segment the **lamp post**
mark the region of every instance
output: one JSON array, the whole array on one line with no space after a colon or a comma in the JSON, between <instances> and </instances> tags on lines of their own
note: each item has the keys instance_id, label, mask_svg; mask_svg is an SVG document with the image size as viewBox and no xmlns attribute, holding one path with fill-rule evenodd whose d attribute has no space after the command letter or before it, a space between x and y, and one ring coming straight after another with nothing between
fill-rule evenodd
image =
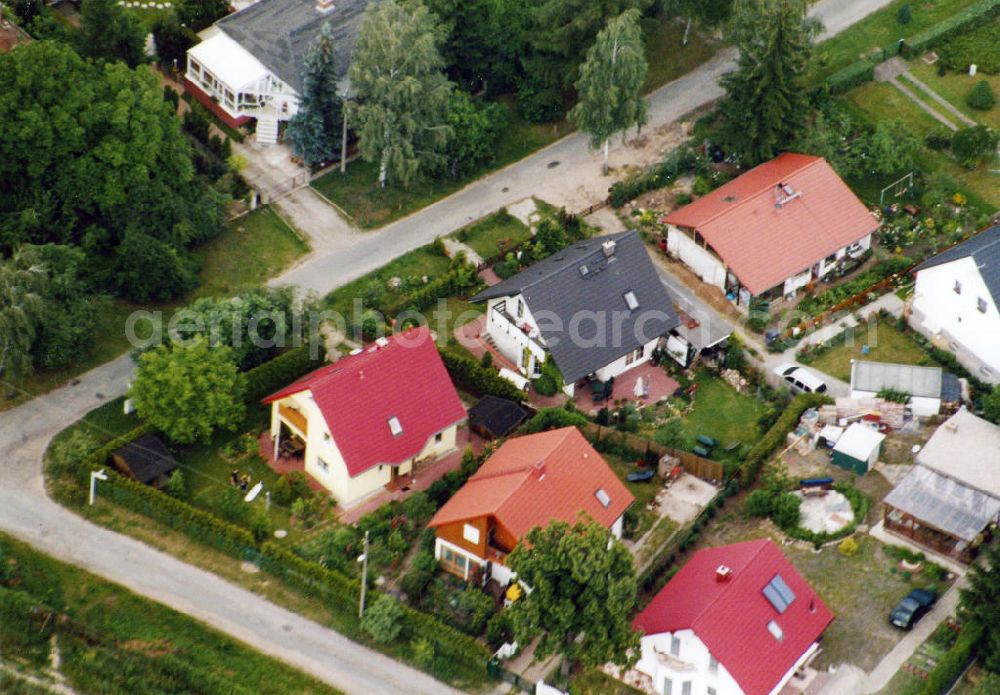
<instances>
[{"instance_id":1,"label":"lamp post","mask_svg":"<svg viewBox=\"0 0 1000 695\"><path fill-rule=\"evenodd\" d=\"M366 530L364 538L364 549L363 554L358 557L357 561L362 563L362 578L359 609L359 619L363 618L365 606L367 578L367 570L369 547L369 532Z\"/></svg>"},{"instance_id":2,"label":"lamp post","mask_svg":"<svg viewBox=\"0 0 1000 695\"><path fill-rule=\"evenodd\" d=\"M98 471L92 471L90 475L89 498L89 505L93 506L95 502L96 484L96 480L105 481L109 480L103 468Z\"/></svg>"}]
</instances>

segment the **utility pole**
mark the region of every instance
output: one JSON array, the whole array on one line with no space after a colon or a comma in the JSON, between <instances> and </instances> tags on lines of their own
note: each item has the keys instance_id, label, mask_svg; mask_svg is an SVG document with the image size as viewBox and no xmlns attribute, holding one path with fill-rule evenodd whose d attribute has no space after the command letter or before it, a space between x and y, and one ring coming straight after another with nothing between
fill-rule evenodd
<instances>
[{"instance_id":1,"label":"utility pole","mask_svg":"<svg viewBox=\"0 0 1000 695\"><path fill-rule=\"evenodd\" d=\"M363 553L358 559L362 564L362 578L359 609L359 619L363 618L366 597L367 571L369 547L369 532L366 530L364 538L364 546Z\"/></svg>"}]
</instances>

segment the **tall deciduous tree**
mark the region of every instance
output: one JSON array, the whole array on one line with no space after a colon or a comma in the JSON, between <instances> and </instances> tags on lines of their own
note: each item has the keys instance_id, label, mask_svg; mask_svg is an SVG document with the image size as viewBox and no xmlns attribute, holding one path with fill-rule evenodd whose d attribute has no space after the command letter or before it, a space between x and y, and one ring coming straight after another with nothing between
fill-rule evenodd
<instances>
[{"instance_id":1,"label":"tall deciduous tree","mask_svg":"<svg viewBox=\"0 0 1000 695\"><path fill-rule=\"evenodd\" d=\"M302 80L303 88L298 111L288 124L286 137L290 140L292 151L310 166L332 158L341 149L341 129L343 124L342 101L338 91L338 75L335 60L335 46L329 23L325 23L306 56Z\"/></svg>"},{"instance_id":2,"label":"tall deciduous tree","mask_svg":"<svg viewBox=\"0 0 1000 695\"><path fill-rule=\"evenodd\" d=\"M114 61L121 60L133 68L143 61L146 31L141 22L137 17L117 4L116 0L84 0L81 10L80 30L78 36L78 47L83 55L99 60Z\"/></svg>"},{"instance_id":3,"label":"tall deciduous tree","mask_svg":"<svg viewBox=\"0 0 1000 695\"><path fill-rule=\"evenodd\" d=\"M981 661L986 668L994 672L1000 672L1000 546L995 542L985 549L984 556L971 569L966 576L967 587L960 590L959 617L965 622L978 623L984 631L978 650Z\"/></svg>"},{"instance_id":4,"label":"tall deciduous tree","mask_svg":"<svg viewBox=\"0 0 1000 695\"><path fill-rule=\"evenodd\" d=\"M451 134L448 118L449 94L453 86L442 72L444 64L438 49L440 31L428 10L419 3L400 4L393 0L369 5L360 31L349 74L356 103L350 111L356 115L361 154L366 161L377 163L379 168L378 183L383 187L390 182L407 186L426 170L441 164L445 147Z\"/></svg>"},{"instance_id":5,"label":"tall deciduous tree","mask_svg":"<svg viewBox=\"0 0 1000 695\"><path fill-rule=\"evenodd\" d=\"M31 371L32 363L31 350L44 307L43 294L47 276L34 254L22 249L10 259L0 262L0 378L10 392L22 378Z\"/></svg>"},{"instance_id":6,"label":"tall deciduous tree","mask_svg":"<svg viewBox=\"0 0 1000 695\"><path fill-rule=\"evenodd\" d=\"M604 527L594 521L579 521L573 526L561 521L554 521L547 528L533 528L508 558L510 567L531 590L511 608L511 620L518 643L527 644L537 635L542 634L536 654L541 657L561 652L569 662L580 661L589 667L609 662L627 664L629 651L638 648L639 635L632 630L630 617L635 606L637 584L635 566L631 554L623 545L612 538Z\"/></svg>"},{"instance_id":7,"label":"tall deciduous tree","mask_svg":"<svg viewBox=\"0 0 1000 695\"><path fill-rule=\"evenodd\" d=\"M720 107L726 119L729 146L742 156L744 163L753 165L770 159L795 138L809 113L808 98L803 79L811 49L811 39L819 26L806 17L807 3L803 0L735 0L732 39L739 50L738 70L723 77L721 81L728 94Z\"/></svg>"},{"instance_id":8,"label":"tall deciduous tree","mask_svg":"<svg viewBox=\"0 0 1000 695\"><path fill-rule=\"evenodd\" d=\"M82 59L70 46L41 40L0 55L0 120L4 131L18 137L0 137L0 253L8 254L23 243L66 243L81 247L88 257L82 272L97 285L116 289L135 300L174 296L190 286L197 265L188 251L192 245L215 235L224 227L225 200L194 175L190 146L171 107L163 101L162 88L150 70L131 70L121 63L94 65Z\"/></svg>"},{"instance_id":9,"label":"tall deciduous tree","mask_svg":"<svg viewBox=\"0 0 1000 695\"><path fill-rule=\"evenodd\" d=\"M229 0L181 0L176 6L176 14L181 23L196 32L200 31L226 15L229 11Z\"/></svg>"},{"instance_id":10,"label":"tall deciduous tree","mask_svg":"<svg viewBox=\"0 0 1000 695\"><path fill-rule=\"evenodd\" d=\"M646 77L647 67L638 10L631 9L610 20L606 28L599 33L580 70L580 77L576 84L580 102L569 113L571 120L582 130L590 134L590 143L593 148L603 147L603 171L608 172L609 141L614 134L625 131L633 126L640 127L646 122L646 103L640 93Z\"/></svg>"},{"instance_id":11,"label":"tall deciduous tree","mask_svg":"<svg viewBox=\"0 0 1000 695\"><path fill-rule=\"evenodd\" d=\"M134 380L129 393L141 418L158 429L174 442L184 444L208 440L214 431L220 428L235 430L245 414L244 392L246 379L238 372L231 350L223 345L212 346L203 338L198 338L188 344L177 343L160 346L140 357Z\"/></svg>"}]
</instances>

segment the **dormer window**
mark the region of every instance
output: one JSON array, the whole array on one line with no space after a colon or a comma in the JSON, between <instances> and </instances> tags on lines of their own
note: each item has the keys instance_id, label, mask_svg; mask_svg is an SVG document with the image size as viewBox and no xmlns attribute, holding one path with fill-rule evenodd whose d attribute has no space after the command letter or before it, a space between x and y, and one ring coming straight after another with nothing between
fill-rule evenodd
<instances>
[{"instance_id":1,"label":"dormer window","mask_svg":"<svg viewBox=\"0 0 1000 695\"><path fill-rule=\"evenodd\" d=\"M633 291L629 290L624 295L624 300L626 305L630 311L637 309L639 305L636 295Z\"/></svg>"},{"instance_id":2,"label":"dormer window","mask_svg":"<svg viewBox=\"0 0 1000 695\"><path fill-rule=\"evenodd\" d=\"M595 496L604 508L609 508L611 502L611 498L607 492L604 488L600 488L595 492Z\"/></svg>"},{"instance_id":3,"label":"dormer window","mask_svg":"<svg viewBox=\"0 0 1000 695\"><path fill-rule=\"evenodd\" d=\"M987 303L985 299L980 296L977 300L977 310L981 313L987 313Z\"/></svg>"},{"instance_id":4,"label":"dormer window","mask_svg":"<svg viewBox=\"0 0 1000 695\"><path fill-rule=\"evenodd\" d=\"M393 416L388 419L388 425L393 436L396 437L402 435L403 429L399 420L397 416Z\"/></svg>"},{"instance_id":5,"label":"dormer window","mask_svg":"<svg viewBox=\"0 0 1000 695\"><path fill-rule=\"evenodd\" d=\"M957 294L961 294L961 292L962 286L960 281L956 280L955 280L953 288L953 291Z\"/></svg>"}]
</instances>

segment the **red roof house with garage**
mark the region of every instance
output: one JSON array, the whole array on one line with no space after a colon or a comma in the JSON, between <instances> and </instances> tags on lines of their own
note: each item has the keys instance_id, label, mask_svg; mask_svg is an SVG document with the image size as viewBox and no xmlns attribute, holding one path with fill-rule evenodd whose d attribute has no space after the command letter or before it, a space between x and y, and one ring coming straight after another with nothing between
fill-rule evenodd
<instances>
[{"instance_id":1,"label":"red roof house with garage","mask_svg":"<svg viewBox=\"0 0 1000 695\"><path fill-rule=\"evenodd\" d=\"M634 627L643 632L640 659L624 678L652 694L715 693L719 695L776 695L814 655L823 632L833 619L831 612L770 538L705 549L695 554L634 620Z\"/></svg>"},{"instance_id":2,"label":"red roof house with garage","mask_svg":"<svg viewBox=\"0 0 1000 695\"><path fill-rule=\"evenodd\" d=\"M427 327L421 327L379 340L363 350L313 372L263 400L272 406L270 435L276 452L304 458L304 470L330 491L340 504L347 506L409 474L417 462L439 456L455 449L458 425L466 419L466 411L450 379Z\"/></svg>"},{"instance_id":3,"label":"red roof house with garage","mask_svg":"<svg viewBox=\"0 0 1000 695\"><path fill-rule=\"evenodd\" d=\"M848 259L862 255L870 247L872 234L878 229L878 221L822 157L785 152L663 218L668 227L667 251L687 265L705 282L723 289L732 300L747 306L752 298L781 299L827 275Z\"/></svg>"},{"instance_id":4,"label":"red roof house with garage","mask_svg":"<svg viewBox=\"0 0 1000 695\"><path fill-rule=\"evenodd\" d=\"M507 440L435 515L428 525L437 532L435 556L448 571L467 579L474 567L482 567L486 575L505 585L512 576L504 560L526 533L536 526L543 527L556 519L574 524L582 513L608 528L616 537L621 538L623 514L635 499L599 454L574 426Z\"/></svg>"}]
</instances>

